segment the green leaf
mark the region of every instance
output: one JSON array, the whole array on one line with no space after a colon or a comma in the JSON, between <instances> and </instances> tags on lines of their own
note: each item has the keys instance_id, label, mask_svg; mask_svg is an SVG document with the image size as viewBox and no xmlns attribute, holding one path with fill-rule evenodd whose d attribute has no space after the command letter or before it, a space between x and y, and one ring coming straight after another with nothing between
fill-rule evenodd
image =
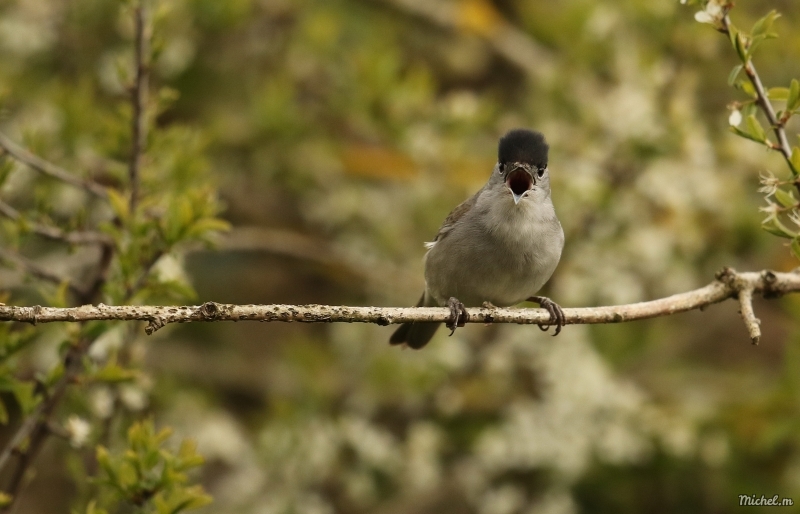
<instances>
[{"instance_id":1,"label":"green leaf","mask_svg":"<svg viewBox=\"0 0 800 514\"><path fill-rule=\"evenodd\" d=\"M763 140L756 139L753 135L748 132L743 130L738 127L730 126L729 129L733 132L739 136L759 143L764 144Z\"/></svg>"},{"instance_id":2,"label":"green leaf","mask_svg":"<svg viewBox=\"0 0 800 514\"><path fill-rule=\"evenodd\" d=\"M102 446L97 446L96 451L96 460L99 466L109 475L109 479L113 482L117 482L117 476L115 467L112 463L108 450Z\"/></svg>"},{"instance_id":3,"label":"green leaf","mask_svg":"<svg viewBox=\"0 0 800 514\"><path fill-rule=\"evenodd\" d=\"M114 213L125 225L128 218L129 212L129 205L127 197L115 189L109 188L108 190L109 202Z\"/></svg>"},{"instance_id":4,"label":"green leaf","mask_svg":"<svg viewBox=\"0 0 800 514\"><path fill-rule=\"evenodd\" d=\"M738 81L734 85L734 87L742 91L755 100L757 98L757 94L755 89L751 82L747 79L743 79Z\"/></svg>"},{"instance_id":5,"label":"green leaf","mask_svg":"<svg viewBox=\"0 0 800 514\"><path fill-rule=\"evenodd\" d=\"M762 223L762 228L768 232L779 237L787 238L792 239L797 237L797 234L789 229L776 218L772 217Z\"/></svg>"},{"instance_id":6,"label":"green leaf","mask_svg":"<svg viewBox=\"0 0 800 514\"><path fill-rule=\"evenodd\" d=\"M733 39L733 45L739 57L742 62L747 62L748 58L746 45L744 36L738 31Z\"/></svg>"},{"instance_id":7,"label":"green leaf","mask_svg":"<svg viewBox=\"0 0 800 514\"><path fill-rule=\"evenodd\" d=\"M769 39L765 36L759 36L751 38L750 43L747 49L747 59L750 60L761 43L767 39Z\"/></svg>"},{"instance_id":8,"label":"green leaf","mask_svg":"<svg viewBox=\"0 0 800 514\"><path fill-rule=\"evenodd\" d=\"M736 39L738 35L739 31L738 28L731 24L728 30L728 34L731 44L735 49L736 46Z\"/></svg>"},{"instance_id":9,"label":"green leaf","mask_svg":"<svg viewBox=\"0 0 800 514\"><path fill-rule=\"evenodd\" d=\"M111 383L128 382L137 379L138 373L134 370L127 369L112 361L111 361L91 376L92 379L101 382Z\"/></svg>"},{"instance_id":10,"label":"green leaf","mask_svg":"<svg viewBox=\"0 0 800 514\"><path fill-rule=\"evenodd\" d=\"M774 196L780 205L787 208L791 208L796 206L797 202L793 195L792 191L788 192L782 189L776 189Z\"/></svg>"},{"instance_id":11,"label":"green leaf","mask_svg":"<svg viewBox=\"0 0 800 514\"><path fill-rule=\"evenodd\" d=\"M26 415L33 411L33 410L38 403L40 398L34 394L35 386L34 382L18 382L13 386L12 391L24 415Z\"/></svg>"},{"instance_id":12,"label":"green leaf","mask_svg":"<svg viewBox=\"0 0 800 514\"><path fill-rule=\"evenodd\" d=\"M792 79L789 90L789 93L786 102L786 110L790 112L796 110L800 105L800 82L796 79Z\"/></svg>"},{"instance_id":13,"label":"green leaf","mask_svg":"<svg viewBox=\"0 0 800 514\"><path fill-rule=\"evenodd\" d=\"M751 115L746 118L747 132L752 135L754 140L762 142L766 142L766 134L760 122L756 119L755 115Z\"/></svg>"},{"instance_id":14,"label":"green leaf","mask_svg":"<svg viewBox=\"0 0 800 514\"><path fill-rule=\"evenodd\" d=\"M797 176L800 171L800 148L796 147L792 147L792 152L790 162L793 174Z\"/></svg>"},{"instance_id":15,"label":"green leaf","mask_svg":"<svg viewBox=\"0 0 800 514\"><path fill-rule=\"evenodd\" d=\"M204 458L195 451L197 446L195 441L191 439L186 439L181 442L178 454L178 458L180 459L179 469L188 469L202 465L204 462Z\"/></svg>"},{"instance_id":16,"label":"green leaf","mask_svg":"<svg viewBox=\"0 0 800 514\"><path fill-rule=\"evenodd\" d=\"M231 226L227 221L217 218L202 218L192 224L187 234L187 237L201 238L210 235L210 233L219 232L225 232L230 230Z\"/></svg>"},{"instance_id":17,"label":"green leaf","mask_svg":"<svg viewBox=\"0 0 800 514\"><path fill-rule=\"evenodd\" d=\"M743 68L743 64L739 64L732 69L728 77L728 85L732 87L735 83L736 79Z\"/></svg>"},{"instance_id":18,"label":"green leaf","mask_svg":"<svg viewBox=\"0 0 800 514\"><path fill-rule=\"evenodd\" d=\"M767 92L768 97L773 100L786 101L788 98L790 92L789 88L781 87L770 88Z\"/></svg>"},{"instance_id":19,"label":"green leaf","mask_svg":"<svg viewBox=\"0 0 800 514\"><path fill-rule=\"evenodd\" d=\"M772 10L766 15L760 19L754 24L751 32L753 37L763 36L764 37L776 37L770 31L775 20L781 16L776 10Z\"/></svg>"},{"instance_id":20,"label":"green leaf","mask_svg":"<svg viewBox=\"0 0 800 514\"><path fill-rule=\"evenodd\" d=\"M792 254L797 258L800 259L800 239L796 238L795 237L792 241L790 246Z\"/></svg>"}]
</instances>

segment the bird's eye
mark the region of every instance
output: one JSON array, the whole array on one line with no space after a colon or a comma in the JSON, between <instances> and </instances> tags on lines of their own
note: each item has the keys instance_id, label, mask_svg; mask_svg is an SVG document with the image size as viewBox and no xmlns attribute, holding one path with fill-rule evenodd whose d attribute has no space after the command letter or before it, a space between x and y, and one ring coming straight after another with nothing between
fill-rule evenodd
<instances>
[{"instance_id":1,"label":"bird's eye","mask_svg":"<svg viewBox=\"0 0 800 514\"><path fill-rule=\"evenodd\" d=\"M537 173L538 177L542 177L544 174L547 168L545 167L540 167L539 169L538 167Z\"/></svg>"},{"instance_id":2,"label":"bird's eye","mask_svg":"<svg viewBox=\"0 0 800 514\"><path fill-rule=\"evenodd\" d=\"M502 175L505 171L505 164L501 163L499 164L498 173Z\"/></svg>"}]
</instances>

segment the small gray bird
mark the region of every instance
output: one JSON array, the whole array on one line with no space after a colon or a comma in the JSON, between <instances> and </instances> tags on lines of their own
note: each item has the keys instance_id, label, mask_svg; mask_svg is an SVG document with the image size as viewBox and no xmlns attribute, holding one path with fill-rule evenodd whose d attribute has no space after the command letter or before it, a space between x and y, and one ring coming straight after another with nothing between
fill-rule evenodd
<instances>
[{"instance_id":1,"label":"small gray bird","mask_svg":"<svg viewBox=\"0 0 800 514\"><path fill-rule=\"evenodd\" d=\"M543 331L555 324L555 336L560 332L565 318L561 307L548 298L535 295L551 276L559 261L564 243L564 234L552 204L548 163L548 146L542 133L517 128L509 132L499 140L498 161L486 185L470 198L459 205L448 215L433 241L426 244L425 271L426 288L417 306L448 306L453 314L447 326L452 332L467 321L466 306L490 305L511 306L526 300L537 302L551 314L548 326L539 326ZM390 345L405 344L415 349L425 347L441 323L407 323L400 326L390 338Z\"/></svg>"}]
</instances>

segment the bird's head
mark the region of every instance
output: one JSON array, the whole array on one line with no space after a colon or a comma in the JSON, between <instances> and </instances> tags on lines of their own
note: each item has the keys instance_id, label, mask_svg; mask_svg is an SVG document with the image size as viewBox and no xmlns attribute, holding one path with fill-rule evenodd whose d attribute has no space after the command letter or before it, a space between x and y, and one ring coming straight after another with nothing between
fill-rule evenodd
<instances>
[{"instance_id":1,"label":"bird's head","mask_svg":"<svg viewBox=\"0 0 800 514\"><path fill-rule=\"evenodd\" d=\"M492 179L496 187L504 187L513 199L515 206L525 199L535 200L539 197L547 197L550 193L548 162L548 146L543 135L537 132L524 129L516 129L510 131L500 139L498 150L498 160Z\"/></svg>"}]
</instances>

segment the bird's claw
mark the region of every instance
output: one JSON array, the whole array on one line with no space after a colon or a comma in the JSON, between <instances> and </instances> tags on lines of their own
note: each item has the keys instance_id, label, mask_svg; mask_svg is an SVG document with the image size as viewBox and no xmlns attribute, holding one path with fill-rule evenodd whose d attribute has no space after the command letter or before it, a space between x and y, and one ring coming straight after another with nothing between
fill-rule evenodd
<instances>
[{"instance_id":1,"label":"bird's claw","mask_svg":"<svg viewBox=\"0 0 800 514\"><path fill-rule=\"evenodd\" d=\"M451 319L446 323L446 327L451 330L450 336L452 336L457 327L464 327L467 320L468 321L469 317L464 304L452 296L447 302L447 306L451 312Z\"/></svg>"},{"instance_id":2,"label":"bird's claw","mask_svg":"<svg viewBox=\"0 0 800 514\"><path fill-rule=\"evenodd\" d=\"M565 322L565 315L561 306L546 297L540 296L534 296L528 299L528 300L539 304L541 308L547 310L550 315L550 321L546 324L537 324L541 331L548 331L551 325L556 327L553 336L555 336L559 334Z\"/></svg>"}]
</instances>

